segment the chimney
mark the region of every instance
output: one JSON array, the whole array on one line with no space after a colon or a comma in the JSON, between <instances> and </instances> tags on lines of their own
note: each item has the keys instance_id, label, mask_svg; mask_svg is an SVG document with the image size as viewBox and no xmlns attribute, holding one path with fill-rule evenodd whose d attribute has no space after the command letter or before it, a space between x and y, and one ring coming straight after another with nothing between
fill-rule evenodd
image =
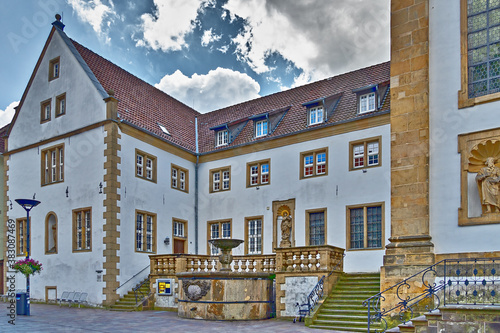
<instances>
[{"instance_id":1,"label":"chimney","mask_svg":"<svg viewBox=\"0 0 500 333\"><path fill-rule=\"evenodd\" d=\"M61 21L61 15L57 14L55 16L56 20L52 24L54 27L59 28L62 32L65 26Z\"/></svg>"}]
</instances>

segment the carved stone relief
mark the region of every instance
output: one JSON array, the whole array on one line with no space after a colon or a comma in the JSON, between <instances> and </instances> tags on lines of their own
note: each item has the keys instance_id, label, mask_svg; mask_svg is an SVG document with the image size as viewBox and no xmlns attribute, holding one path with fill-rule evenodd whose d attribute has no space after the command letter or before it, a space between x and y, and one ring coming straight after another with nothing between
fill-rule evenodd
<instances>
[{"instance_id":1,"label":"carved stone relief","mask_svg":"<svg viewBox=\"0 0 500 333\"><path fill-rule=\"evenodd\" d=\"M183 280L182 283L182 287L184 292L187 299L192 301L196 301L200 299L206 295L210 290L210 282L208 281L197 280L191 281L187 280Z\"/></svg>"},{"instance_id":2,"label":"carved stone relief","mask_svg":"<svg viewBox=\"0 0 500 333\"><path fill-rule=\"evenodd\" d=\"M500 213L500 168L494 163L497 163L500 156L500 141L496 140L486 140L474 146L470 153L468 171L477 173L475 177L480 198L483 214Z\"/></svg>"},{"instance_id":3,"label":"carved stone relief","mask_svg":"<svg viewBox=\"0 0 500 333\"><path fill-rule=\"evenodd\" d=\"M500 223L500 128L458 135L458 151L461 156L460 181L460 202L461 206L458 210L458 224L462 226Z\"/></svg>"}]
</instances>

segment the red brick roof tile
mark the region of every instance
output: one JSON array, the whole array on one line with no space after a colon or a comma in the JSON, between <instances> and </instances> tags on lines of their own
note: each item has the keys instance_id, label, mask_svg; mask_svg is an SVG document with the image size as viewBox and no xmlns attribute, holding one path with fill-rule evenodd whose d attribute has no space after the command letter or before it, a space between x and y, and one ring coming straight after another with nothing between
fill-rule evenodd
<instances>
[{"instance_id":1,"label":"red brick roof tile","mask_svg":"<svg viewBox=\"0 0 500 333\"><path fill-rule=\"evenodd\" d=\"M359 115L357 111L357 98L353 90L375 84L388 85L390 78L390 63L386 62L294 88L204 114L201 114L133 75L74 41L72 41L75 47L105 90L113 90L118 101L118 111L120 118L181 147L195 152L195 118L198 117L199 129L199 152L204 153L259 141L261 138L255 140L253 130L253 121L249 120L236 138L227 146L215 148L215 132L211 128L225 124L246 121L248 117L287 108L287 112L275 130L264 138L271 138L291 134L299 131L310 130L367 116L367 114ZM307 109L301 104L339 94L343 94L333 114L328 116L327 123L311 127L307 125ZM381 108L371 114L390 111L390 94L387 92ZM158 123L163 124L172 136L167 135L159 128Z\"/></svg>"},{"instance_id":2,"label":"red brick roof tile","mask_svg":"<svg viewBox=\"0 0 500 333\"><path fill-rule=\"evenodd\" d=\"M73 44L100 83L106 91L113 90L118 102L118 112L121 119L152 133L166 140L191 151L195 151L195 118L199 113L158 89L126 71L76 42L72 40ZM164 133L157 124L162 124L170 132L170 136Z\"/></svg>"},{"instance_id":3,"label":"red brick roof tile","mask_svg":"<svg viewBox=\"0 0 500 333\"><path fill-rule=\"evenodd\" d=\"M200 153L205 153L219 149L224 149L252 142L258 142L261 138L255 140L253 130L253 121L249 121L245 127L229 146L215 148L215 132L209 129L222 124L234 122L242 118L260 114L289 106L292 106L273 133L264 138L271 138L281 136L305 130L313 130L322 126L326 126L367 116L368 114L358 115L357 110L357 97L353 90L359 88L368 86L373 84L388 85L390 78L390 63L387 62L347 73L260 98L228 107L199 116L199 137ZM332 96L338 94L342 94L340 101L326 124L318 125L312 127L307 125L307 109L301 104L322 98ZM390 94L387 93L380 109L369 114L371 115L387 111L390 107Z\"/></svg>"}]
</instances>

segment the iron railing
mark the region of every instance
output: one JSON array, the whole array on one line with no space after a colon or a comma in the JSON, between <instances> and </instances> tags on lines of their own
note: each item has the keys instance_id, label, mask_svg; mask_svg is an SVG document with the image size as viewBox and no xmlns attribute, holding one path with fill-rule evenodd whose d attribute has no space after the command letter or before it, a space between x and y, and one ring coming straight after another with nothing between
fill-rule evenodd
<instances>
[{"instance_id":1,"label":"iron railing","mask_svg":"<svg viewBox=\"0 0 500 333\"><path fill-rule=\"evenodd\" d=\"M133 275L133 276L123 283L118 287L113 291L116 291L133 279L140 274L150 267L150 265L148 265L137 273Z\"/></svg>"},{"instance_id":2,"label":"iron railing","mask_svg":"<svg viewBox=\"0 0 500 333\"><path fill-rule=\"evenodd\" d=\"M395 314L401 323L405 323L414 317L415 310L424 310L429 313L442 305L458 304L463 305L500 305L500 287L499 260L486 258L468 258L466 259L446 259L434 264L375 295L365 300L362 304L368 308L367 324L369 333L372 324L378 324L380 328L375 331L379 332L387 330L388 326L386 318ZM393 297L395 304L388 304Z\"/></svg>"},{"instance_id":3,"label":"iron railing","mask_svg":"<svg viewBox=\"0 0 500 333\"><path fill-rule=\"evenodd\" d=\"M140 302L141 302L151 294L149 289L147 294L144 293L141 289L142 286L147 283L148 285L150 282L149 276L148 278L141 282L140 284L133 288L136 304L136 305ZM138 299L138 295L140 295L140 299Z\"/></svg>"},{"instance_id":4,"label":"iron railing","mask_svg":"<svg viewBox=\"0 0 500 333\"><path fill-rule=\"evenodd\" d=\"M310 312L314 309L318 302L323 296L324 294L324 286L325 276L324 274L309 294L307 298L307 302L302 306L307 305L307 313L310 314ZM328 277L330 277L333 273L333 272L337 270L343 262L345 256L345 252L342 257L342 258L333 269L329 272Z\"/></svg>"}]
</instances>

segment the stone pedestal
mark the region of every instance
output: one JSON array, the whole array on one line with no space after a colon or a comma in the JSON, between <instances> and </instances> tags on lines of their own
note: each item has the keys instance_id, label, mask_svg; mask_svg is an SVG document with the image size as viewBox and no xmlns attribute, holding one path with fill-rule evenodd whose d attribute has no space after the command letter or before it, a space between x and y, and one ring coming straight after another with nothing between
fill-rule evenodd
<instances>
[{"instance_id":1,"label":"stone pedestal","mask_svg":"<svg viewBox=\"0 0 500 333\"><path fill-rule=\"evenodd\" d=\"M272 274L268 273L238 272L224 272L198 272L178 273L177 277L179 281L178 316L185 318L216 320L241 320L266 319L271 317L273 301L273 281Z\"/></svg>"}]
</instances>

